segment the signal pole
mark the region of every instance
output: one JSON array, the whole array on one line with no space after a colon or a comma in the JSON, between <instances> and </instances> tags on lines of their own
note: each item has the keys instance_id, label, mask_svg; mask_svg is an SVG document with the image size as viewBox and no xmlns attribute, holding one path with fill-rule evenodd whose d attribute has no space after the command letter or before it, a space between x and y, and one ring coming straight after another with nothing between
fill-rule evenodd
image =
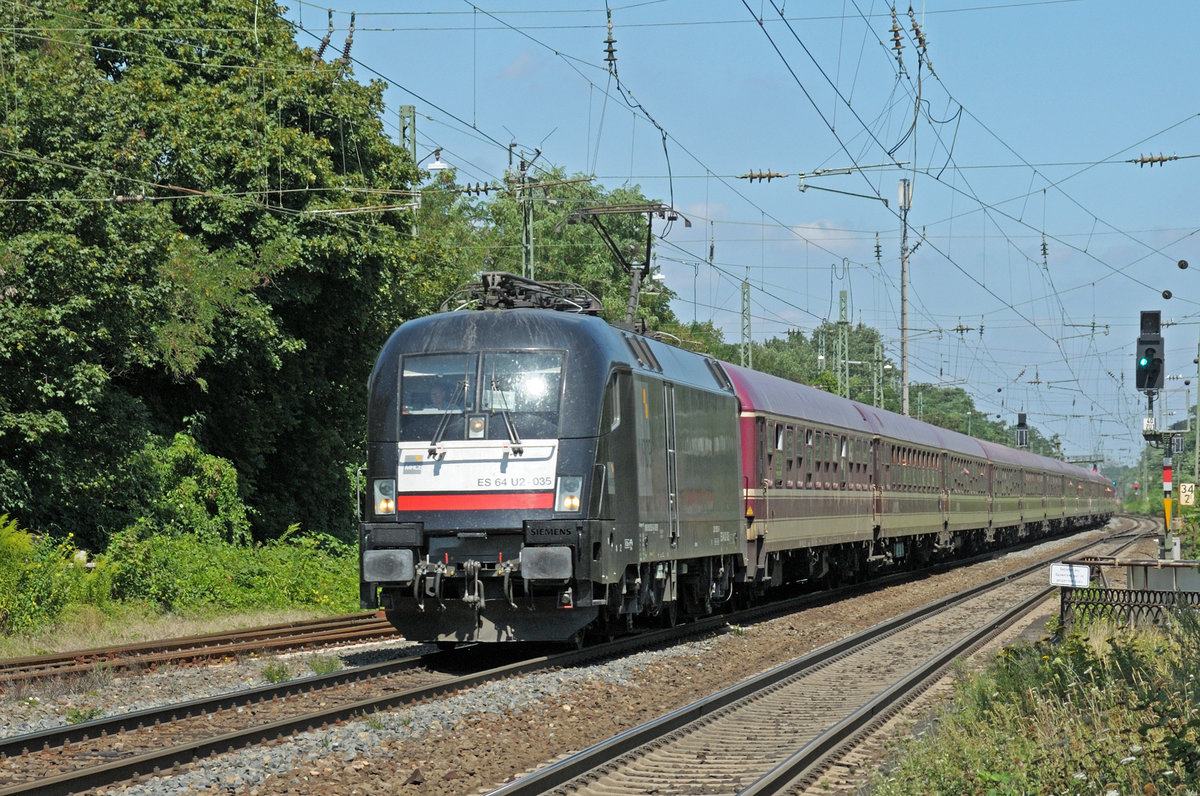
<instances>
[{"instance_id":1,"label":"signal pole","mask_svg":"<svg viewBox=\"0 0 1200 796\"><path fill-rule=\"evenodd\" d=\"M1135 387L1147 395L1147 417L1143 424L1143 437L1152 445L1163 445L1163 500L1165 524L1164 549L1171 544L1171 524L1173 481L1172 454L1176 436L1170 429L1166 413L1162 412L1165 428L1159 431L1154 416L1154 403L1157 392L1163 388L1165 365L1165 341L1161 336L1160 311L1142 310L1140 321L1140 332L1137 341L1135 364Z\"/></svg>"}]
</instances>

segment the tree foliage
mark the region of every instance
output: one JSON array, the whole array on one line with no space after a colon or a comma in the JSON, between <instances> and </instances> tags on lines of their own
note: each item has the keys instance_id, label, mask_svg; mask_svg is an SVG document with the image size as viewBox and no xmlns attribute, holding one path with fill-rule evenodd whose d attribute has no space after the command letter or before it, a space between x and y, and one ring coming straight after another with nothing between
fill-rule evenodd
<instances>
[{"instance_id":1,"label":"tree foliage","mask_svg":"<svg viewBox=\"0 0 1200 796\"><path fill-rule=\"evenodd\" d=\"M128 472L152 438L188 431L204 451L232 462L259 536L278 535L291 521L347 535L351 513L343 488L345 468L361 437L364 385L374 354L396 323L425 311L461 277L459 263L412 244L410 212L362 212L371 205L399 204L376 189L405 189L418 177L410 157L386 137L381 122L382 84L359 85L339 64L320 63L294 43L289 25L254 4L187 1L43 0L4 8L0 79L0 193L0 506L29 526L51 531L80 530L84 541L98 542L142 516L145 503Z\"/></svg>"}]
</instances>

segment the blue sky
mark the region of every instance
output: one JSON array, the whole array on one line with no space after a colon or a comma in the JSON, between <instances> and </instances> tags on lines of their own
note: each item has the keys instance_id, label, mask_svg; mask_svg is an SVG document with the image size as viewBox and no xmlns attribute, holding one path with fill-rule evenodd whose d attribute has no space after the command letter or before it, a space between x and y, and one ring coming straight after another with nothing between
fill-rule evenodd
<instances>
[{"instance_id":1,"label":"blue sky","mask_svg":"<svg viewBox=\"0 0 1200 796\"><path fill-rule=\"evenodd\" d=\"M387 82L387 127L395 133L399 105L415 105L419 154L440 147L462 183L503 182L510 149L596 180L609 189L628 183L681 211L693 225L659 226L658 267L679 298L674 310L681 319L713 320L736 343L742 280L751 283L753 337L760 340L837 319L839 292L848 291L851 319L882 330L890 360L900 362L900 216L895 197L900 178L913 180L909 299L910 381L963 386L984 412L1013 424L1019 411L1045 432L1060 434L1066 455L1132 462L1140 451L1145 399L1133 386L1133 353L1141 309L1162 310L1171 392L1160 400L1177 420L1195 397L1200 267L1198 202L1200 3L1173 2L945 0L912 7L926 44L921 57L906 4L898 7L902 68L893 51L891 6L869 0L705 2L686 0L610 3L617 74L605 67L606 14L604 3L527 2L471 3L361 1L333 7L334 32L326 59L340 54L354 12L354 78ZM315 46L327 28L329 6L288 2L300 45ZM737 176L761 169L791 176L754 184ZM1126 161L1159 155L1179 158L1150 166Z\"/></svg>"}]
</instances>

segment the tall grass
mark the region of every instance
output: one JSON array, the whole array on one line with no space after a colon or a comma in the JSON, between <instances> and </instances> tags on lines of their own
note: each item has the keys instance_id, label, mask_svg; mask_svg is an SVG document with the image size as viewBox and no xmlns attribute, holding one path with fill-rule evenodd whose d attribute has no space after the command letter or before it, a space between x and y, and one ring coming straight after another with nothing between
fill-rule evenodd
<instances>
[{"instance_id":1,"label":"tall grass","mask_svg":"<svg viewBox=\"0 0 1200 796\"><path fill-rule=\"evenodd\" d=\"M1200 786L1200 708L1197 704L1196 660L1200 649L1200 623L1192 611L1177 613L1168 627L1143 633L1118 630L1109 634L1073 635L1057 646L1047 642L1019 645L1006 649L984 672L960 680L953 703L936 717L929 731L900 745L893 767L878 775L870 787L874 794L1015 794L1195 793Z\"/></svg>"}]
</instances>

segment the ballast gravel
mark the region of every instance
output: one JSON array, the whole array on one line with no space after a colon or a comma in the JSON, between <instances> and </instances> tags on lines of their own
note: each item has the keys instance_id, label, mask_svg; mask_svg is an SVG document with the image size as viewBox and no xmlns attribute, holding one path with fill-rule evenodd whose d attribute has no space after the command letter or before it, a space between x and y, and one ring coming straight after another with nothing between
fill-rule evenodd
<instances>
[{"instance_id":1,"label":"ballast gravel","mask_svg":"<svg viewBox=\"0 0 1200 796\"><path fill-rule=\"evenodd\" d=\"M172 776L148 778L131 786L102 789L104 794L420 794L426 796L485 793L512 779L831 642L977 582L996 577L1057 546L1073 547L1094 533L1008 555L1000 559L747 627L732 627L705 639L588 666L529 675L466 690L433 702L387 712L190 764ZM105 715L265 684L265 659L199 667L181 667L166 673L114 677L96 690L34 702L29 694L20 700L6 697L0 713L0 734L9 735L65 721L66 710L104 709ZM336 654L352 664L396 653L397 642L316 653L297 653L270 659L285 662L296 676L307 673L306 659Z\"/></svg>"}]
</instances>

